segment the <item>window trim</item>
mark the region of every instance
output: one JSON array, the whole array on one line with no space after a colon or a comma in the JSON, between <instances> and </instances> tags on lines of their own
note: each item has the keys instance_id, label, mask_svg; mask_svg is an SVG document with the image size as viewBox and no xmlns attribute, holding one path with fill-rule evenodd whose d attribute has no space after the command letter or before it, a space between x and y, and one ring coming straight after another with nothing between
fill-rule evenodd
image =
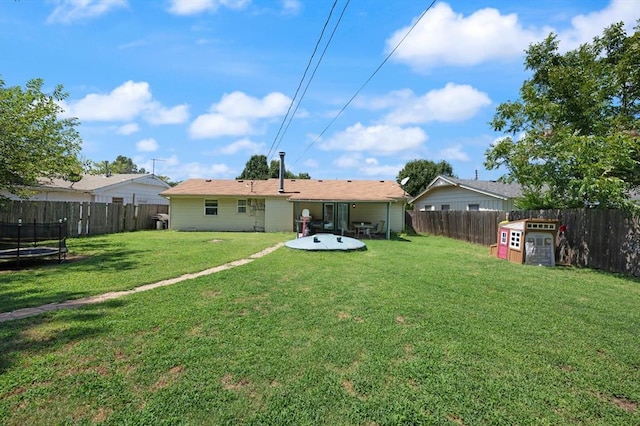
<instances>
[{"instance_id":1,"label":"window trim","mask_svg":"<svg viewBox=\"0 0 640 426\"><path fill-rule=\"evenodd\" d=\"M204 202L204 216L218 216L219 211L219 207L218 200L216 199L205 199ZM209 209L212 209L210 213Z\"/></svg>"},{"instance_id":2,"label":"window trim","mask_svg":"<svg viewBox=\"0 0 640 426\"><path fill-rule=\"evenodd\" d=\"M237 213L240 214L246 214L248 205L247 199L238 199L237 202ZM243 202L243 204L240 203Z\"/></svg>"}]
</instances>

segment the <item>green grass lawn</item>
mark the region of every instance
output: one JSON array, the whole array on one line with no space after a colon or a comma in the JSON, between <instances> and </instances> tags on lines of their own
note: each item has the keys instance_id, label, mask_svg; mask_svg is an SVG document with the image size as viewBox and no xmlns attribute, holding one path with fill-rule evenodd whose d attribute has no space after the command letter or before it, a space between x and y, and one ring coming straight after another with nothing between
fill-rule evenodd
<instances>
[{"instance_id":1,"label":"green grass lawn","mask_svg":"<svg viewBox=\"0 0 640 426\"><path fill-rule=\"evenodd\" d=\"M437 237L408 237L403 241L367 241L367 250L355 252L305 252L282 248L245 266L81 309L61 311L17 321L0 323L0 424L327 424L379 425L394 424L577 424L640 425L640 280L567 267L545 268L512 264L489 256L487 248ZM21 306L34 300L90 294L133 286L214 266L253 253L288 238L284 235L149 232L73 240L72 251L92 254L88 259L31 271L0 274L2 306ZM169 261L154 252L191 251ZM43 295L28 296L37 288Z\"/></svg>"}]
</instances>

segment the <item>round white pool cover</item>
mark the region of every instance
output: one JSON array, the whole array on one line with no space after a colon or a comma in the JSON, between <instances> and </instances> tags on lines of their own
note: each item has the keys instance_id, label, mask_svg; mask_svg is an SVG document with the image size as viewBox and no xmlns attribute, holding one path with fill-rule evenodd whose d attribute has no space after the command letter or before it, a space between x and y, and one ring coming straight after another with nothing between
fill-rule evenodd
<instances>
[{"instance_id":1,"label":"round white pool cover","mask_svg":"<svg viewBox=\"0 0 640 426\"><path fill-rule=\"evenodd\" d=\"M312 251L321 251L319 250L331 251L344 250L342 251L365 249L365 243L357 239L345 236L329 234L317 234L315 235L299 238L285 242L285 245L289 248Z\"/></svg>"}]
</instances>

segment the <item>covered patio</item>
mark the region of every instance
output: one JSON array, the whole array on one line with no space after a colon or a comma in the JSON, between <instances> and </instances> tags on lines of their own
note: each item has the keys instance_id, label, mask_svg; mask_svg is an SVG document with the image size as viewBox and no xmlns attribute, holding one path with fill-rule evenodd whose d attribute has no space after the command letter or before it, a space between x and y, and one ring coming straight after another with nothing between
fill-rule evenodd
<instances>
[{"instance_id":1,"label":"covered patio","mask_svg":"<svg viewBox=\"0 0 640 426\"><path fill-rule=\"evenodd\" d=\"M389 239L392 231L398 232L404 229L404 215L405 197L404 192L396 182L392 181L320 181L314 186L313 191L290 194L289 201L293 203L293 226L297 236L312 235L318 233L330 233L357 238L378 238Z\"/></svg>"}]
</instances>

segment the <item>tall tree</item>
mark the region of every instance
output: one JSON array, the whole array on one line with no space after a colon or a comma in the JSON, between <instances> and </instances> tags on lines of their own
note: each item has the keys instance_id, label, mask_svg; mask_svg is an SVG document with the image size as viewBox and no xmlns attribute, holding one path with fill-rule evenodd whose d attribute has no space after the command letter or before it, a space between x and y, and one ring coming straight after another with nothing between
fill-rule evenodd
<instances>
[{"instance_id":1,"label":"tall tree","mask_svg":"<svg viewBox=\"0 0 640 426\"><path fill-rule=\"evenodd\" d=\"M486 152L485 166L490 169L507 168L504 180L518 182L524 186L525 196L518 206L524 208L567 208L585 206L616 207L631 207L628 197L630 189L640 186L640 75L640 27L636 26L634 34L627 37L621 22L604 30L603 35L586 44L563 54L559 53L557 37L552 33L543 41L530 46L526 53L525 68L532 71L532 77L524 82L520 90L520 100L500 104L491 123L494 130L506 133L506 137L502 139Z\"/></svg>"},{"instance_id":2,"label":"tall tree","mask_svg":"<svg viewBox=\"0 0 640 426\"><path fill-rule=\"evenodd\" d=\"M247 162L243 171L236 179L245 179L264 180L269 179L269 167L267 163L267 157L264 155L253 155Z\"/></svg>"},{"instance_id":3,"label":"tall tree","mask_svg":"<svg viewBox=\"0 0 640 426\"><path fill-rule=\"evenodd\" d=\"M269 178L279 178L280 163L280 159L274 159L270 161L269 172ZM301 174L296 174L285 168L285 179L311 179L310 175L305 172L299 173Z\"/></svg>"},{"instance_id":4,"label":"tall tree","mask_svg":"<svg viewBox=\"0 0 640 426\"><path fill-rule=\"evenodd\" d=\"M94 163L90 173L97 174L145 174L148 172L143 168L138 168L131 158L119 154L113 162L103 161Z\"/></svg>"},{"instance_id":5,"label":"tall tree","mask_svg":"<svg viewBox=\"0 0 640 426\"><path fill-rule=\"evenodd\" d=\"M404 190L410 195L414 197L424 190L431 181L438 175L453 176L453 167L447 162L443 160L437 163L429 160L418 159L408 162L402 170L397 175L396 180L399 184L405 178L410 178L404 186Z\"/></svg>"},{"instance_id":6,"label":"tall tree","mask_svg":"<svg viewBox=\"0 0 640 426\"><path fill-rule=\"evenodd\" d=\"M58 102L69 96L63 90L62 85L57 85L51 93L42 93L43 79L30 79L23 90L21 86L6 87L5 82L0 78L0 187L20 196L28 196L28 190L24 187L36 184L39 178L63 178L74 181L79 179L84 167L78 156L82 141L75 127L80 123L74 118L59 118L63 111Z\"/></svg>"}]
</instances>

